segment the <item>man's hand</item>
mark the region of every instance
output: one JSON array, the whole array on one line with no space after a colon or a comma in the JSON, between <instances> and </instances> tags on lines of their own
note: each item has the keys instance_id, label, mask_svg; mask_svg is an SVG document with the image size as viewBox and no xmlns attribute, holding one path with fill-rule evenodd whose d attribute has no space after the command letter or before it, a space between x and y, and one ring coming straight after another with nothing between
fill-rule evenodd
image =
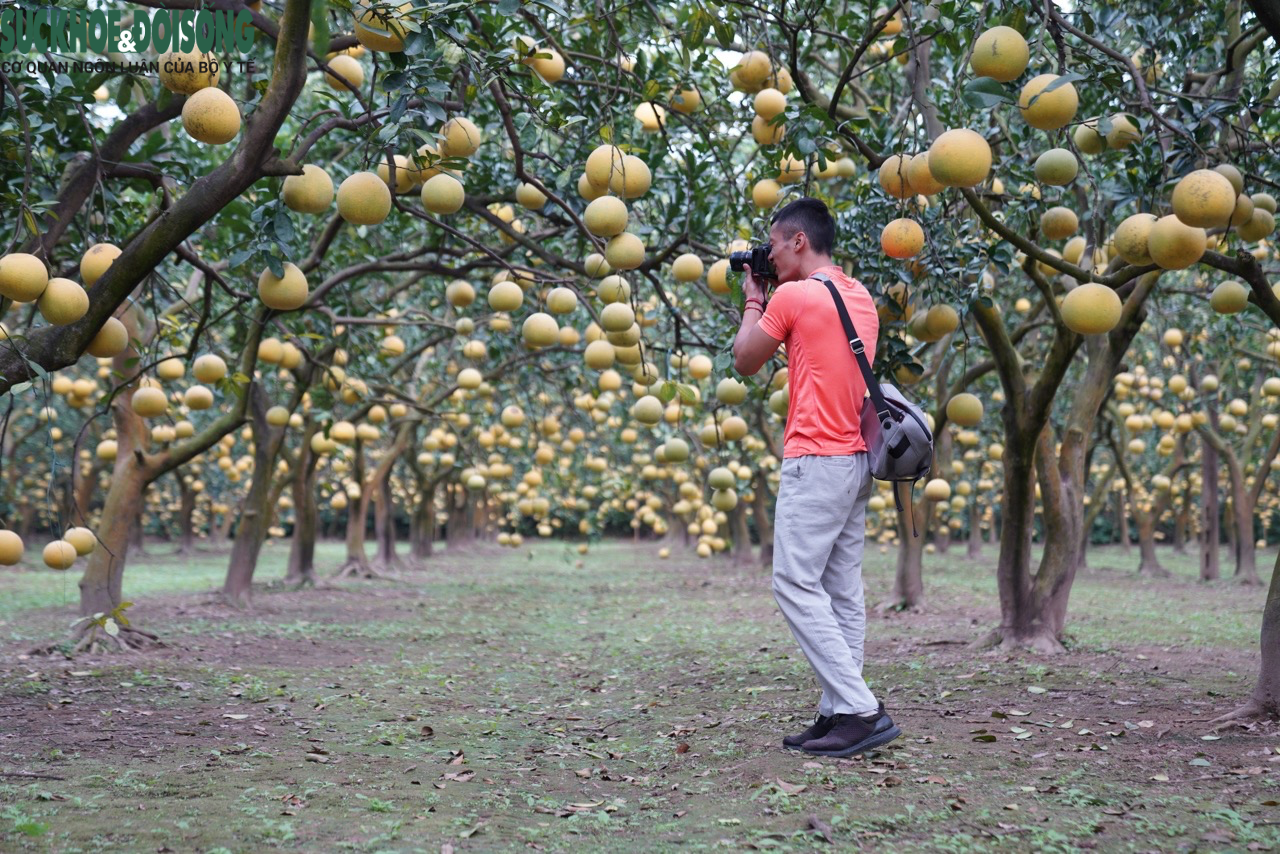
<instances>
[{"instance_id":1,"label":"man's hand","mask_svg":"<svg viewBox=\"0 0 1280 854\"><path fill-rule=\"evenodd\" d=\"M759 282L755 278L750 268L746 267L743 286L744 298L749 299L755 298L759 300L763 303L766 298L766 294L765 287Z\"/></svg>"}]
</instances>

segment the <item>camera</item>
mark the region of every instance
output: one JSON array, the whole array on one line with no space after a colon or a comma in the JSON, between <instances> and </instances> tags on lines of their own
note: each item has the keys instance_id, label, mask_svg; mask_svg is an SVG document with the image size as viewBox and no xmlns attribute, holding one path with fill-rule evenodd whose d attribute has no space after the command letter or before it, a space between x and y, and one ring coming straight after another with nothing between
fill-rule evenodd
<instances>
[{"instance_id":1,"label":"camera","mask_svg":"<svg viewBox=\"0 0 1280 854\"><path fill-rule=\"evenodd\" d=\"M777 279L777 273L770 260L771 244L765 244L745 251L734 252L729 255L729 266L732 271L739 272L749 268L754 276L759 279Z\"/></svg>"}]
</instances>

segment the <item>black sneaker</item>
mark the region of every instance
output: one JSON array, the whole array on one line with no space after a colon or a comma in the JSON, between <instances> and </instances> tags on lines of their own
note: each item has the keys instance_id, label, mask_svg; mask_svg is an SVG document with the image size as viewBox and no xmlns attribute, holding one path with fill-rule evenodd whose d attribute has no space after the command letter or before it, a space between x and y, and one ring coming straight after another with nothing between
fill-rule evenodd
<instances>
[{"instance_id":1,"label":"black sneaker","mask_svg":"<svg viewBox=\"0 0 1280 854\"><path fill-rule=\"evenodd\" d=\"M901 731L884 711L882 703L876 713L863 716L851 714L841 714L833 716L828 733L823 737L806 742L801 746L804 752L815 755L846 757L862 753L888 743L900 735Z\"/></svg>"},{"instance_id":2,"label":"black sneaker","mask_svg":"<svg viewBox=\"0 0 1280 854\"><path fill-rule=\"evenodd\" d=\"M818 713L813 724L803 732L798 734L784 737L782 743L785 748L800 750L803 744L809 741L821 738L828 733L832 725L832 718Z\"/></svg>"},{"instance_id":3,"label":"black sneaker","mask_svg":"<svg viewBox=\"0 0 1280 854\"><path fill-rule=\"evenodd\" d=\"M784 747L790 749L801 749L805 742L821 738L827 735L833 724L833 718L818 714L813 725L800 734L784 737L782 742ZM885 710L883 701L879 702L878 714L883 714Z\"/></svg>"}]
</instances>

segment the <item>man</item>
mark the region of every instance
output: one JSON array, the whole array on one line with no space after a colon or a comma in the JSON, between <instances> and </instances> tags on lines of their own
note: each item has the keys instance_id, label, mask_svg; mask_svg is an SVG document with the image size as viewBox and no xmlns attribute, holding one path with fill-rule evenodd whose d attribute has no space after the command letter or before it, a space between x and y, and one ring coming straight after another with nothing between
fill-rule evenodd
<instances>
[{"instance_id":1,"label":"man","mask_svg":"<svg viewBox=\"0 0 1280 854\"><path fill-rule=\"evenodd\" d=\"M771 220L770 258L780 283L765 307L766 288L747 268L744 285L746 304L734 346L735 368L743 375L755 375L782 343L786 344L790 401L784 437L784 457L775 515L773 589L779 606L823 691L814 724L802 733L782 739L785 747L819 755L850 756L887 743L901 733L862 679L865 612L861 571L865 530L865 510L872 484L866 446L860 431L860 413L866 388L827 287L810 276L825 273L835 285L868 352L875 354L879 320L871 295L862 284L846 275L831 259L836 224L823 201L802 197L779 210Z\"/></svg>"}]
</instances>

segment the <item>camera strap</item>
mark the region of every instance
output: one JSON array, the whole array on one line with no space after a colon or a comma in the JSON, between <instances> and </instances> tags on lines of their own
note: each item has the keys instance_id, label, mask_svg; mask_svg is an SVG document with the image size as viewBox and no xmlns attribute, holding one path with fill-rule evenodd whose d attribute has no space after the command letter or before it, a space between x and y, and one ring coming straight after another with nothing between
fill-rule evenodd
<instances>
[{"instance_id":1,"label":"camera strap","mask_svg":"<svg viewBox=\"0 0 1280 854\"><path fill-rule=\"evenodd\" d=\"M881 390L870 363L865 354L865 346L856 331L844 301L829 276L819 273L809 277L823 283L831 295L836 307L849 345L855 357L882 426L886 428L894 421L890 407Z\"/></svg>"}]
</instances>

